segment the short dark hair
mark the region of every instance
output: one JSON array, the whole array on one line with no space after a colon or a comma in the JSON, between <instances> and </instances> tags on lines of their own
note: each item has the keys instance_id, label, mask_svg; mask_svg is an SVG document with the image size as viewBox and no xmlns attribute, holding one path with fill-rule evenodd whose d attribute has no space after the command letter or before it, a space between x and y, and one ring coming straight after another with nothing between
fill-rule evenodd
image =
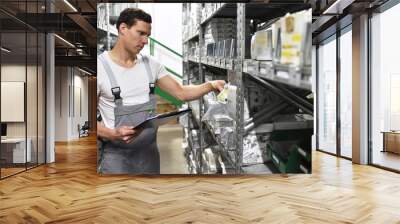
<instances>
[{"instance_id":1,"label":"short dark hair","mask_svg":"<svg viewBox=\"0 0 400 224\"><path fill-rule=\"evenodd\" d=\"M143 21L148 23L152 23L152 19L150 15L142 10L137 8L126 8L121 12L119 16L116 24L117 30L119 30L119 26L123 23L127 24L128 28L136 24L137 20Z\"/></svg>"}]
</instances>

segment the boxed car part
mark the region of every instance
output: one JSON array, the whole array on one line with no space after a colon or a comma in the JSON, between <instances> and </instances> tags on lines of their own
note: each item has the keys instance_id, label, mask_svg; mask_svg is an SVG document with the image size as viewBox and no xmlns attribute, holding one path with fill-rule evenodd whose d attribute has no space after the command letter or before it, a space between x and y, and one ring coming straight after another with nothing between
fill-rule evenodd
<instances>
[{"instance_id":1,"label":"boxed car part","mask_svg":"<svg viewBox=\"0 0 400 224\"><path fill-rule=\"evenodd\" d=\"M275 33L277 36L277 44L281 46L277 46L277 50L280 50L280 58L278 58L279 63L284 64L290 64L295 66L299 66L302 60L303 55L302 51L305 43L304 39L308 36L307 31L308 24L311 23L311 9L309 10L305 10L292 14L289 13L283 17L274 25Z\"/></svg>"},{"instance_id":2,"label":"boxed car part","mask_svg":"<svg viewBox=\"0 0 400 224\"><path fill-rule=\"evenodd\" d=\"M272 29L265 29L267 30L262 30L257 32L252 36L251 43L251 58L257 60L272 60L273 53L272 42Z\"/></svg>"}]
</instances>

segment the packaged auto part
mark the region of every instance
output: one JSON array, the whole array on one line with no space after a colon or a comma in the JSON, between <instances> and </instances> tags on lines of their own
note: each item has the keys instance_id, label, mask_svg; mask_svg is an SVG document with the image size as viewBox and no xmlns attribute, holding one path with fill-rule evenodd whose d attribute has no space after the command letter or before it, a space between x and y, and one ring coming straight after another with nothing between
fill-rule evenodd
<instances>
[{"instance_id":1,"label":"packaged auto part","mask_svg":"<svg viewBox=\"0 0 400 224\"><path fill-rule=\"evenodd\" d=\"M257 32L252 36L251 43L251 58L257 60L272 60L272 51L273 53L272 44L272 29L265 29L267 30L262 30Z\"/></svg>"}]
</instances>

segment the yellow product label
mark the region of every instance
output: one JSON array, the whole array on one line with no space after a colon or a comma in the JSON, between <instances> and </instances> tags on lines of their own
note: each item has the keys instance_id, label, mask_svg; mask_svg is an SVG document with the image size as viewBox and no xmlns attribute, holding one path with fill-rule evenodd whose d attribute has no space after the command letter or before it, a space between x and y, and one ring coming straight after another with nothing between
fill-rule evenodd
<instances>
[{"instance_id":1,"label":"yellow product label","mask_svg":"<svg viewBox=\"0 0 400 224\"><path fill-rule=\"evenodd\" d=\"M281 57L290 57L290 58L295 56L297 54L295 52L291 51L282 51L281 55L283 56Z\"/></svg>"},{"instance_id":2,"label":"yellow product label","mask_svg":"<svg viewBox=\"0 0 400 224\"><path fill-rule=\"evenodd\" d=\"M286 50L282 50L281 55L281 63L284 64L297 64L299 60L300 52L298 50L294 49L284 49Z\"/></svg>"},{"instance_id":3,"label":"yellow product label","mask_svg":"<svg viewBox=\"0 0 400 224\"><path fill-rule=\"evenodd\" d=\"M292 35L292 40L293 42L297 42L297 43L301 42L302 38L302 35L297 33Z\"/></svg>"},{"instance_id":4,"label":"yellow product label","mask_svg":"<svg viewBox=\"0 0 400 224\"><path fill-rule=\"evenodd\" d=\"M281 48L292 48L295 46L291 44L285 44L281 46L283 47Z\"/></svg>"},{"instance_id":5,"label":"yellow product label","mask_svg":"<svg viewBox=\"0 0 400 224\"><path fill-rule=\"evenodd\" d=\"M224 88L217 96L217 101L221 103L226 103L227 101L228 94L229 90L228 88Z\"/></svg>"}]
</instances>

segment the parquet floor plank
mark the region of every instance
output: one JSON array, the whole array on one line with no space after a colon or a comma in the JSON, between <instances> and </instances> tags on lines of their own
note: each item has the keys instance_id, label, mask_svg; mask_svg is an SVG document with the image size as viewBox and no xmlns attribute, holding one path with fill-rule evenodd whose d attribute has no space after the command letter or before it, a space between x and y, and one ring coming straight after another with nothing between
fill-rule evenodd
<instances>
[{"instance_id":1,"label":"parquet floor plank","mask_svg":"<svg viewBox=\"0 0 400 224\"><path fill-rule=\"evenodd\" d=\"M42 166L0 181L0 223L166 223L375 223L400 223L400 175L368 166L356 165L348 161L318 152L313 152L313 175L292 175L246 176L235 177L231 176L218 177L214 176L186 176L172 175L155 177L151 176L101 176L96 174L96 144L94 136L73 142L56 144L56 163Z\"/></svg>"}]
</instances>

